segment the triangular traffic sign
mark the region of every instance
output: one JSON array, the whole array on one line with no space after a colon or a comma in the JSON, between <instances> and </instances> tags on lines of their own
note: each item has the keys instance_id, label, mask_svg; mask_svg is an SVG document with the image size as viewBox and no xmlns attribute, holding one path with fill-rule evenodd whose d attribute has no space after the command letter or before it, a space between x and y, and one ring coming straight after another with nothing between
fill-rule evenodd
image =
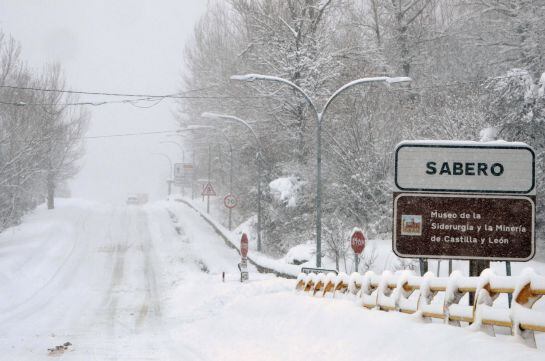
<instances>
[{"instance_id":1,"label":"triangular traffic sign","mask_svg":"<svg viewBox=\"0 0 545 361\"><path fill-rule=\"evenodd\" d=\"M207 183L203 189L201 195L206 196L216 196L216 193L211 183Z\"/></svg>"}]
</instances>

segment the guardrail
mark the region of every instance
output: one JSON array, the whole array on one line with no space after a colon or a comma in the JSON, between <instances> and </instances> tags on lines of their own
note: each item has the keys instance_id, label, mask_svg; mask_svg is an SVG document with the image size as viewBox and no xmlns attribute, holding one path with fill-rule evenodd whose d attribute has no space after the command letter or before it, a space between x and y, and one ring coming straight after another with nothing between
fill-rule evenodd
<instances>
[{"instance_id":1,"label":"guardrail","mask_svg":"<svg viewBox=\"0 0 545 361\"><path fill-rule=\"evenodd\" d=\"M310 293L314 296L328 297L343 294L353 295L358 305L367 309L376 309L384 311L396 311L408 314L414 314L429 322L433 319L438 319L447 324L460 327L465 322L473 329L480 329L493 336L495 335L494 327L506 327L511 330L511 334L519 338L524 343L535 348L536 344L534 331L545 332L545 313L531 309L534 305L545 293L545 277L538 275L531 270L524 271L522 275L515 277L498 276L489 270L484 270L480 277L464 277L458 272L453 272L450 277L436 277L431 273L418 277L408 270L394 274L386 270L381 276L370 271L362 275L354 273L349 276L343 273L337 274L300 274L297 279L296 287L297 291ZM500 294L511 294L513 301L509 308L503 308L493 305ZM472 305L465 305L460 302L467 293L473 293L475 297Z\"/></svg>"},{"instance_id":2,"label":"guardrail","mask_svg":"<svg viewBox=\"0 0 545 361\"><path fill-rule=\"evenodd\" d=\"M174 201L184 204L197 213L204 221L208 223L211 227L224 241L227 246L233 249L240 254L240 250L232 241L226 233L222 230L206 215L186 200L177 198L179 199L174 199ZM271 273L277 275L275 276L291 279L296 279L296 270L293 275L261 264L252 257L247 256L249 263L256 267L257 271L261 273Z\"/></svg>"}]
</instances>

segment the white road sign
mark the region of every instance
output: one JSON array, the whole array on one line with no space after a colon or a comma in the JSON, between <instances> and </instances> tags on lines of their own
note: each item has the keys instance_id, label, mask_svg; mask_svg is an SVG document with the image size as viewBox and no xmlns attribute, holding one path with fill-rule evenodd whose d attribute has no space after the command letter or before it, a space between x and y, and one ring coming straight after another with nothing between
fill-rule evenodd
<instances>
[{"instance_id":1,"label":"white road sign","mask_svg":"<svg viewBox=\"0 0 545 361\"><path fill-rule=\"evenodd\" d=\"M395 184L399 190L406 191L468 192L479 193L506 193L535 194L535 154L531 147L523 143L493 142L482 143L476 142L430 141L407 141L401 143L396 147L395 158Z\"/></svg>"},{"instance_id":2,"label":"white road sign","mask_svg":"<svg viewBox=\"0 0 545 361\"><path fill-rule=\"evenodd\" d=\"M192 163L174 163L174 183L177 185L190 185L192 180L194 168Z\"/></svg>"}]
</instances>

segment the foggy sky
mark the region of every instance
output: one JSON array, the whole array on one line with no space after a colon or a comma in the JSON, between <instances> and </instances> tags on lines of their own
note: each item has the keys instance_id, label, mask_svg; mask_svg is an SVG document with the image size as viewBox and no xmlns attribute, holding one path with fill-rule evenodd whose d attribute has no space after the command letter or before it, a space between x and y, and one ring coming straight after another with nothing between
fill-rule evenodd
<instances>
[{"instance_id":1,"label":"foggy sky","mask_svg":"<svg viewBox=\"0 0 545 361\"><path fill-rule=\"evenodd\" d=\"M0 26L4 33L13 35L22 45L22 57L32 68L39 69L47 62L58 61L62 64L69 88L76 90L156 94L174 93L179 90L183 67L182 56L185 42L190 39L193 27L206 8L206 0L158 0L154 1L132 0L48 0L0 0ZM160 135L86 140L86 154L82 160L82 170L70 183L73 196L101 201L122 202L130 192L148 192L153 199L166 196L166 180L169 170L168 160L150 153L165 152L175 161L181 157L179 147L158 142L173 139ZM145 110L127 104L90 107L91 119L87 136L176 129L176 125L172 113L176 108L176 103L166 100L154 107ZM98 99L87 96L79 100L94 100Z\"/></svg>"}]
</instances>

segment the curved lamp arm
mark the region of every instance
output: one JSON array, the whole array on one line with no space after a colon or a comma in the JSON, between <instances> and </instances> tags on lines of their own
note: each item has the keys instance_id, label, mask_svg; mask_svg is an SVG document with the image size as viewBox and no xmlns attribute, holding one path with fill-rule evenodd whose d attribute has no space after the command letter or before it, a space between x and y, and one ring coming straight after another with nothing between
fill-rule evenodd
<instances>
[{"instance_id":1,"label":"curved lamp arm","mask_svg":"<svg viewBox=\"0 0 545 361\"><path fill-rule=\"evenodd\" d=\"M170 170L170 178L172 178L173 174L173 166L172 161L169 156L165 155L167 154L159 153L150 153L153 155L164 157L169 162Z\"/></svg>"},{"instance_id":2,"label":"curved lamp arm","mask_svg":"<svg viewBox=\"0 0 545 361\"><path fill-rule=\"evenodd\" d=\"M315 114L318 115L319 113L316 106L313 101L303 89L292 82L286 79L278 77L258 74L247 74L245 75L234 75L229 78L232 80L251 82L258 80L270 81L285 84L296 90L298 92L304 97L307 102L313 109Z\"/></svg>"},{"instance_id":3,"label":"curved lamp arm","mask_svg":"<svg viewBox=\"0 0 545 361\"><path fill-rule=\"evenodd\" d=\"M205 112L201 114L202 117L210 119L220 119L237 122L240 124L244 125L247 129L249 129L256 141L258 146L258 155L261 159L262 155L262 145L257 135L252 127L244 120L238 117L230 115L221 114L210 112Z\"/></svg>"}]
</instances>

